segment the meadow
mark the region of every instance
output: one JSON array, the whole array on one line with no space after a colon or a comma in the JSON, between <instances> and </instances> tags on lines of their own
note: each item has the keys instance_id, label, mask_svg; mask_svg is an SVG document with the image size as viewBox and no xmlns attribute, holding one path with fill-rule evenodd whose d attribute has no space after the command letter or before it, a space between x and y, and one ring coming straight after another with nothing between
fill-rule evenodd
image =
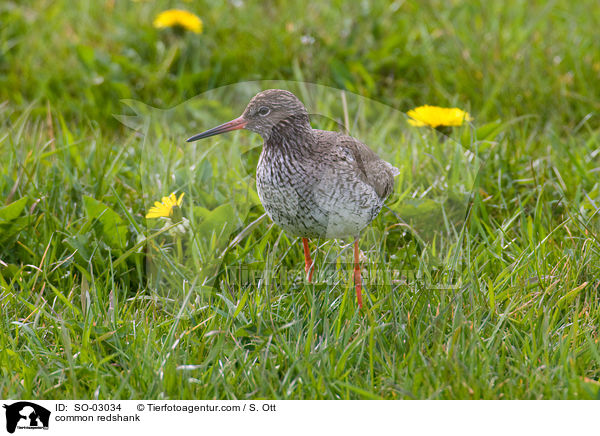
<instances>
[{"instance_id":1,"label":"meadow","mask_svg":"<svg viewBox=\"0 0 600 436\"><path fill-rule=\"evenodd\" d=\"M27 0L0 3L0 397L42 399L138 399L600 399L600 40L597 28L600 12L594 1L516 1L507 2L379 1L314 3L269 1L191 2ZM185 146L186 137L238 116L252 92L272 85L292 89L314 108L313 126L324 129L346 128L402 170L393 197L362 238L365 309L357 310L347 241L312 241L318 276L314 285L303 281L303 248L267 218L255 192L254 171L262 143L256 134L240 132ZM463 108L474 117L468 124L442 131L409 125L405 112L424 104ZM172 192L185 193L179 212L187 221L185 230L145 216L154 202ZM202 18L202 33L152 26L158 13L177 6Z\"/></svg>"}]
</instances>

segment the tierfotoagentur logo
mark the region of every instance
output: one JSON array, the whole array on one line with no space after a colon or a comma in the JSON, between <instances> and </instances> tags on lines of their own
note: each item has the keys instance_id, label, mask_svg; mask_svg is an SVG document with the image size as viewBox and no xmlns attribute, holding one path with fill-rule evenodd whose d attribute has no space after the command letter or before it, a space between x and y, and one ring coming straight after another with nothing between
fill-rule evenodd
<instances>
[{"instance_id":1,"label":"tierfotoagentur logo","mask_svg":"<svg viewBox=\"0 0 600 436\"><path fill-rule=\"evenodd\" d=\"M26 429L30 430L41 429L47 430L49 427L49 421L51 413L48 409L31 402L22 401L7 405L2 405L6 410L6 428L9 433L14 433L16 429Z\"/></svg>"}]
</instances>

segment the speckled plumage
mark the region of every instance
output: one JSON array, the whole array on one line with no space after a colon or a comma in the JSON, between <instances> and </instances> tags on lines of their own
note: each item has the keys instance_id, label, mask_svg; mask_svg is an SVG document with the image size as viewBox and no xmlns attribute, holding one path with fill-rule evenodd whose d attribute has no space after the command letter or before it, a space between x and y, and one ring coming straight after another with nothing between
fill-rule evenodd
<instances>
[{"instance_id":1,"label":"speckled plumage","mask_svg":"<svg viewBox=\"0 0 600 436\"><path fill-rule=\"evenodd\" d=\"M311 238L319 237L332 238L358 237L359 233L377 216L385 200L393 191L393 178L399 172L396 168L381 159L364 144L352 137L335 132L312 129L305 108L293 94L279 90L269 90L258 94L250 103L244 114L250 117L254 108L262 107L275 97L294 100L295 111L287 113L266 131L260 132L264 139L263 150L257 167L256 180L259 197L268 215L290 235Z\"/></svg>"},{"instance_id":2,"label":"speckled plumage","mask_svg":"<svg viewBox=\"0 0 600 436\"><path fill-rule=\"evenodd\" d=\"M257 167L256 180L259 197L268 215L290 235L311 238L320 237L333 238L356 237L376 217L393 188L394 168L379 158L363 144L348 136L334 132L310 130L300 137L302 146L289 145L293 138L277 136L266 141Z\"/></svg>"}]
</instances>

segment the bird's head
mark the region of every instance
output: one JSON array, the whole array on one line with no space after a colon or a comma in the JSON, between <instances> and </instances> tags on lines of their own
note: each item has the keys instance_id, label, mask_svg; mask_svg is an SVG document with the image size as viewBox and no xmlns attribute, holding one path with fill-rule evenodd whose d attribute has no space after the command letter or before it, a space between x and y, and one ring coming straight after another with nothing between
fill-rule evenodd
<instances>
[{"instance_id":1,"label":"bird's head","mask_svg":"<svg viewBox=\"0 0 600 436\"><path fill-rule=\"evenodd\" d=\"M187 143L233 130L246 129L258 133L266 140L272 135L273 129L282 128L296 124L309 125L309 118L306 109L300 100L292 93L285 90L275 89L271 89L260 92L253 97L240 117L187 139Z\"/></svg>"}]
</instances>

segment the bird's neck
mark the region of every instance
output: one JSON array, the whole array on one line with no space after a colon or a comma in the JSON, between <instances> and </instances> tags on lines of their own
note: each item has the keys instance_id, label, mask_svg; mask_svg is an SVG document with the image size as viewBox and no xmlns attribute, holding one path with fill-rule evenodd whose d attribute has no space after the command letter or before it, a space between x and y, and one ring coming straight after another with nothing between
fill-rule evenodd
<instances>
[{"instance_id":1,"label":"bird's neck","mask_svg":"<svg viewBox=\"0 0 600 436\"><path fill-rule=\"evenodd\" d=\"M297 115L285 119L272 127L268 138L265 139L265 148L273 152L286 152L288 153L310 151L314 143L312 129L307 115Z\"/></svg>"}]
</instances>

